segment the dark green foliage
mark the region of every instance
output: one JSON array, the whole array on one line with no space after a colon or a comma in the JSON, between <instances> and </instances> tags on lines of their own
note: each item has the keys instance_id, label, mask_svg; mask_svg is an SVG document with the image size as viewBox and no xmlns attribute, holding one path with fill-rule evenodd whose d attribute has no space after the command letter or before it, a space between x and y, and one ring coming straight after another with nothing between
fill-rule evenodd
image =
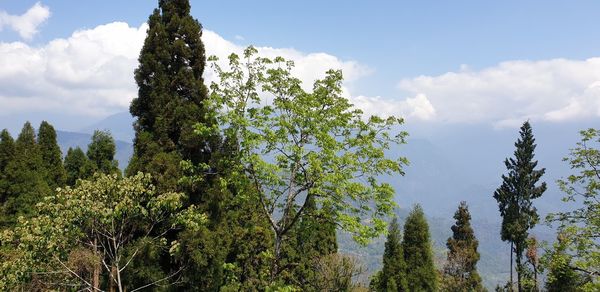
<instances>
[{"instance_id":1,"label":"dark green foliage","mask_svg":"<svg viewBox=\"0 0 600 292\"><path fill-rule=\"evenodd\" d=\"M291 275L287 281L292 284L296 285L306 291L314 291L318 286L318 276L315 269L320 259L326 256L337 252L336 227L334 223L327 219L326 213L319 209L315 202L314 198L309 198L305 208L306 212L304 216L299 220L297 225L290 234L289 236L294 238L286 243L285 252L287 258L283 261L293 268L288 271Z\"/></svg>"},{"instance_id":2,"label":"dark green foliage","mask_svg":"<svg viewBox=\"0 0 600 292\"><path fill-rule=\"evenodd\" d=\"M400 227L396 216L392 221L389 228L383 257L383 267L378 280L379 281L377 289L379 291L408 291L407 272L407 266L404 257L404 253L402 244Z\"/></svg>"},{"instance_id":3,"label":"dark green foliage","mask_svg":"<svg viewBox=\"0 0 600 292\"><path fill-rule=\"evenodd\" d=\"M38 132L38 138L37 140L42 158L45 171L45 179L49 187L54 190L58 187L64 186L66 182L66 173L63 164L61 151L57 141L56 133L54 127L44 120L40 125Z\"/></svg>"},{"instance_id":4,"label":"dark green foliage","mask_svg":"<svg viewBox=\"0 0 600 292\"><path fill-rule=\"evenodd\" d=\"M66 173L66 184L73 187L78 179L85 179L91 177L93 169L91 163L81 148L77 147L75 149L69 148L65 157L64 162L64 166Z\"/></svg>"},{"instance_id":5,"label":"dark green foliage","mask_svg":"<svg viewBox=\"0 0 600 292\"><path fill-rule=\"evenodd\" d=\"M4 170L7 187L1 213L0 224L4 227L13 225L19 216L30 216L33 212L35 204L43 197L51 192L44 178L45 171L42 158L39 147L36 141L35 131L28 121L24 126L15 143L14 158L8 162Z\"/></svg>"},{"instance_id":6,"label":"dark green foliage","mask_svg":"<svg viewBox=\"0 0 600 292\"><path fill-rule=\"evenodd\" d=\"M93 173L97 172L107 174L119 173L118 164L114 157L116 153L116 147L114 139L109 132L105 131L96 130L92 136L92 140L88 146L87 153L86 153L91 165Z\"/></svg>"},{"instance_id":7,"label":"dark green foliage","mask_svg":"<svg viewBox=\"0 0 600 292\"><path fill-rule=\"evenodd\" d=\"M10 184L8 180L6 169L7 165L14 159L15 151L15 145L14 140L8 131L9 130L4 129L0 134L0 203L4 203L6 201L8 194L8 188Z\"/></svg>"},{"instance_id":8,"label":"dark green foliage","mask_svg":"<svg viewBox=\"0 0 600 292\"><path fill-rule=\"evenodd\" d=\"M407 271L406 277L408 285L409 291L437 291L437 276L433 260L433 254L428 225L422 209L420 205L416 205L407 218L404 227L403 245L402 245Z\"/></svg>"},{"instance_id":9,"label":"dark green foliage","mask_svg":"<svg viewBox=\"0 0 600 292\"><path fill-rule=\"evenodd\" d=\"M444 277L443 290L448 291L484 291L476 266L480 256L477 250L479 244L474 234L473 228L471 226L471 216L467 204L463 201L459 206L453 217L457 222L451 227L453 234L447 241L448 254L447 258L447 262L444 268Z\"/></svg>"},{"instance_id":10,"label":"dark green foliage","mask_svg":"<svg viewBox=\"0 0 600 292\"><path fill-rule=\"evenodd\" d=\"M202 102L207 96L207 89L204 84L202 75L205 67L205 57L204 46L201 40L201 24L190 15L190 6L188 0L161 0L148 21L149 27L146 39L139 57L140 64L134 73L138 88L138 97L131 102L130 111L137 120L134 125L136 132L133 157L127 171L129 175L142 171L162 176L158 188L177 189L177 178L181 176L179 165L181 160L190 160L193 164L208 163L218 143L218 137L202 137L194 134L193 125L199 122L204 124L205 116ZM189 194L192 204L200 201L199 194Z\"/></svg>"},{"instance_id":11,"label":"dark green foliage","mask_svg":"<svg viewBox=\"0 0 600 292\"><path fill-rule=\"evenodd\" d=\"M545 172L544 168L536 170L537 163L534 159L534 151L536 146L531 127L527 120L522 126L520 130L520 137L515 144L516 149L514 153L515 158L509 158L505 160L505 165L508 171L508 175L502 175L503 183L494 193L494 197L497 201L499 205L499 210L502 217L501 240L511 242L514 246L514 252L516 257L519 290L521 290L521 271L523 271L523 253L526 247L526 241L529 235L528 231L535 226L539 220L537 210L533 205L532 200L540 197L546 189L546 183L535 186Z\"/></svg>"}]
</instances>

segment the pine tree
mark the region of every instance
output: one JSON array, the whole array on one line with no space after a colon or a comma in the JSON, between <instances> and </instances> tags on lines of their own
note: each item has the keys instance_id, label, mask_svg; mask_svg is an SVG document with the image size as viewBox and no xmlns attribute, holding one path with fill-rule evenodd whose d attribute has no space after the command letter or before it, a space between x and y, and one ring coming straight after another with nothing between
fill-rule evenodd
<instances>
[{"instance_id":1,"label":"pine tree","mask_svg":"<svg viewBox=\"0 0 600 292\"><path fill-rule=\"evenodd\" d=\"M119 173L118 162L114 158L116 151L115 141L109 132L96 130L92 136L92 140L88 146L87 152L87 156L92 166L93 172L98 172L106 174Z\"/></svg>"},{"instance_id":2,"label":"pine tree","mask_svg":"<svg viewBox=\"0 0 600 292\"><path fill-rule=\"evenodd\" d=\"M420 205L416 205L410 213L405 222L402 248L403 248L405 262L407 267L407 280L409 291L437 291L437 276L433 260L433 253L428 224L423 211Z\"/></svg>"},{"instance_id":3,"label":"pine tree","mask_svg":"<svg viewBox=\"0 0 600 292\"><path fill-rule=\"evenodd\" d=\"M456 221L451 228L453 233L452 237L448 238L446 245L448 249L447 262L444 268L444 291L484 291L476 266L480 256L477 250L478 246L478 241L471 226L471 216L467 204L463 201L459 206L453 217Z\"/></svg>"},{"instance_id":4,"label":"pine tree","mask_svg":"<svg viewBox=\"0 0 600 292\"><path fill-rule=\"evenodd\" d=\"M15 143L15 153L14 158L9 162L5 168L6 180L8 184L5 201L2 208L0 223L3 227L12 226L16 221L19 216L29 216L33 214L35 205L41 198L50 193L50 189L44 178L44 171L43 162L38 144L36 143L35 131L28 121L24 126Z\"/></svg>"},{"instance_id":5,"label":"pine tree","mask_svg":"<svg viewBox=\"0 0 600 292\"><path fill-rule=\"evenodd\" d=\"M0 134L0 204L2 204L6 201L9 184L7 176L6 169L7 165L14 159L15 151L15 144L13 139L8 130L4 129Z\"/></svg>"},{"instance_id":6,"label":"pine tree","mask_svg":"<svg viewBox=\"0 0 600 292\"><path fill-rule=\"evenodd\" d=\"M54 127L44 120L40 125L38 132L38 139L37 139L43 161L43 165L45 170L45 179L50 188L54 190L58 187L64 186L66 182L66 173L63 164L61 151L57 141L56 133Z\"/></svg>"},{"instance_id":7,"label":"pine tree","mask_svg":"<svg viewBox=\"0 0 600 292\"><path fill-rule=\"evenodd\" d=\"M84 179L89 178L92 174L93 168L89 160L86 155L80 147L76 147L75 149L69 148L65 157L64 162L64 166L66 173L66 184L73 187L78 179Z\"/></svg>"},{"instance_id":8,"label":"pine tree","mask_svg":"<svg viewBox=\"0 0 600 292\"><path fill-rule=\"evenodd\" d=\"M407 267L404 258L404 253L402 244L400 227L397 218L394 218L389 227L388 233L383 256L383 266L382 271L379 277L379 284L378 291L408 291L407 272Z\"/></svg>"},{"instance_id":9,"label":"pine tree","mask_svg":"<svg viewBox=\"0 0 600 292\"><path fill-rule=\"evenodd\" d=\"M514 252L517 266L517 281L519 291L522 291L521 278L524 271L523 260L523 253L526 247L526 241L529 235L528 231L539 221L537 210L533 205L532 200L540 197L546 189L546 185L544 182L537 186L536 185L546 170L543 168L536 171L537 161L533 161L536 145L530 124L527 120L522 126L520 130L520 137L515 144L516 149L514 153L515 158L510 158L505 160L505 165L508 171L508 175L502 175L503 183L494 193L494 198L498 201L500 214L502 217L501 240L511 242L511 253ZM512 258L511 260L511 276L512 274Z\"/></svg>"},{"instance_id":10,"label":"pine tree","mask_svg":"<svg viewBox=\"0 0 600 292\"><path fill-rule=\"evenodd\" d=\"M137 120L134 125L136 133L134 144L134 154L127 171L128 175L141 171L151 173L157 180L157 188L162 189L176 189L178 180L181 176L180 160L190 160L194 165L209 164L211 157L211 153L218 148L218 137L196 135L193 128L196 123L208 123L205 119L205 110L202 103L206 99L208 92L202 76L205 68L205 55L204 46L201 40L201 24L190 15L189 0L159 0L159 6L148 19L149 28L146 39L139 57L140 64L134 73L138 88L138 97L131 102L130 111ZM189 193L190 203L197 204L203 200L201 191Z\"/></svg>"}]
</instances>

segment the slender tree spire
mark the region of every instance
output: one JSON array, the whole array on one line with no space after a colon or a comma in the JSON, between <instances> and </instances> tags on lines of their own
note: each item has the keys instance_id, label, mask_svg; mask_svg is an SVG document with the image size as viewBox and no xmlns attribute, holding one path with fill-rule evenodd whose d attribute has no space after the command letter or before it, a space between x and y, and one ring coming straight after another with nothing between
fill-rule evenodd
<instances>
[{"instance_id":1,"label":"slender tree spire","mask_svg":"<svg viewBox=\"0 0 600 292\"><path fill-rule=\"evenodd\" d=\"M546 185L543 181L540 185L536 185L545 171L544 167L536 170L537 163L534 159L534 151L536 147L535 141L530 124L527 120L522 126L520 130L520 137L515 144L516 149L514 153L514 158L509 158L504 161L509 174L502 176L503 182L501 186L495 191L494 196L499 205L499 210L502 217L501 240L510 242L513 247L517 268L517 281L519 291L522 291L523 259L523 253L526 247L526 241L529 235L528 231L535 226L539 220L537 210L533 205L533 200L540 197L546 191Z\"/></svg>"}]
</instances>

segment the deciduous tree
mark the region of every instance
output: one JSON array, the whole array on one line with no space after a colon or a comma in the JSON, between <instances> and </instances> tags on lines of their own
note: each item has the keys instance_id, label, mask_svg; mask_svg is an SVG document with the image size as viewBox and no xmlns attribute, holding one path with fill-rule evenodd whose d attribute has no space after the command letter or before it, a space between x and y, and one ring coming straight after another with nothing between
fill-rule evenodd
<instances>
[{"instance_id":1,"label":"deciduous tree","mask_svg":"<svg viewBox=\"0 0 600 292\"><path fill-rule=\"evenodd\" d=\"M343 97L341 88L342 76L340 71L329 70L324 78L316 81L312 91L304 91L299 80L290 73L294 63L279 57L272 60L255 56L257 51L251 47L245 50L244 62L234 53L229 58L230 71L214 65L220 81L211 85L212 93L206 104L210 108L208 120L217 120L220 126L197 125L196 131L199 136L222 134L227 139L238 142L235 161L232 170L234 174L227 183L235 184L244 183L252 187L252 191L241 195L250 196L260 203L260 213L269 223L274 235L274 258L271 270L271 279L275 280L284 268L281 264L283 246L290 232L307 213L307 207L312 199L321 210L327 210L327 217L343 229L354 234L356 240L363 243L383 232L386 225L382 218L392 211L394 191L389 184L379 182L377 178L383 175L402 173L402 167L407 161L403 158L387 158L385 150L392 145L402 143L406 133L398 130L398 125L402 123L402 119L391 117L385 119L374 116L366 117ZM370 216L370 225L364 222L365 215ZM261 96L273 101L266 104Z\"/></svg>"}]
</instances>

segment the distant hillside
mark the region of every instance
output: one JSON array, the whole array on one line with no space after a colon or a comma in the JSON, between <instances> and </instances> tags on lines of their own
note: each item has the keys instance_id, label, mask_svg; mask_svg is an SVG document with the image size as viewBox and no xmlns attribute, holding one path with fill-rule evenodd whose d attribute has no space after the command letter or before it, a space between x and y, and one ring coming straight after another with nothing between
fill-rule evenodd
<instances>
[{"instance_id":1,"label":"distant hillside","mask_svg":"<svg viewBox=\"0 0 600 292\"><path fill-rule=\"evenodd\" d=\"M92 134L96 130L109 130L115 139L124 141L130 143L132 143L134 136L133 123L135 119L127 112L122 112L107 117L100 121L82 128L77 131L83 133Z\"/></svg>"},{"instance_id":2,"label":"distant hillside","mask_svg":"<svg viewBox=\"0 0 600 292\"><path fill-rule=\"evenodd\" d=\"M92 134L81 133L62 131L57 131L57 137L58 143L64 156L66 154L69 147L79 147L85 151L87 150L87 146L91 141ZM131 143L119 140L115 140L116 148L116 160L118 160L120 169L124 170L128 163L130 158L133 153L133 148Z\"/></svg>"}]
</instances>

